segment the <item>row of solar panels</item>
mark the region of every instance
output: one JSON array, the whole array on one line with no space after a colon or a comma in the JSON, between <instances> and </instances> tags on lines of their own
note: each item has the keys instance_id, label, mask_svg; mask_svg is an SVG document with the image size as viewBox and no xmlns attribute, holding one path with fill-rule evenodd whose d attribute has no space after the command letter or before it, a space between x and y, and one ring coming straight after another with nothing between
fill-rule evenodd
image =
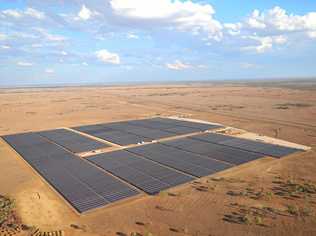
<instances>
[{"instance_id":1,"label":"row of solar panels","mask_svg":"<svg viewBox=\"0 0 316 236\"><path fill-rule=\"evenodd\" d=\"M87 143L82 147L99 148L94 140L66 130L57 130L35 133L29 133L5 136L4 139L35 169L80 212L95 208L125 198L136 195L139 191L125 183L126 182L149 194L154 194L165 189L190 181L197 177L206 176L228 168L260 158L266 155L280 157L298 151L297 149L289 148L213 133L205 133L185 138L144 145L113 152L95 155L84 160L67 151L63 147L72 151L81 149L80 143ZM150 125L156 124L160 128L165 127L159 123L149 121ZM140 121L130 121L138 123Z\"/></svg>"},{"instance_id":2,"label":"row of solar panels","mask_svg":"<svg viewBox=\"0 0 316 236\"><path fill-rule=\"evenodd\" d=\"M98 207L103 206L115 201L136 195L139 191L98 168L86 161L65 150L59 146L50 142L40 135L32 133L19 134L2 137L44 178L75 208L80 212L83 212Z\"/></svg>"},{"instance_id":3,"label":"row of solar panels","mask_svg":"<svg viewBox=\"0 0 316 236\"><path fill-rule=\"evenodd\" d=\"M174 136L193 133L218 128L222 126L180 120L164 118L152 118L150 119L136 120L119 122L104 124L90 125L86 126L74 127L72 129L88 134L113 143L125 146L126 145L134 144L151 141Z\"/></svg>"},{"instance_id":4,"label":"row of solar panels","mask_svg":"<svg viewBox=\"0 0 316 236\"><path fill-rule=\"evenodd\" d=\"M163 118L151 118L153 119L148 119L128 121L119 122L75 127L73 129L102 139L120 145L127 145L153 141L158 139L170 137L178 135L199 132L220 127L220 126L178 120ZM60 145L74 153L88 152L89 151L110 147L109 144L95 140L72 131L65 129L55 129L46 131L38 132L38 134Z\"/></svg>"}]
</instances>

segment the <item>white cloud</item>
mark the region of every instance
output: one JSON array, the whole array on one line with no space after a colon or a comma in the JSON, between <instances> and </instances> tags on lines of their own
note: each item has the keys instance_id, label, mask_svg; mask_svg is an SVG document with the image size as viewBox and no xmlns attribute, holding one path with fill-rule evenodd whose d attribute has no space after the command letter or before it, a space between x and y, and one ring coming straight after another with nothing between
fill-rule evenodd
<instances>
[{"instance_id":1,"label":"white cloud","mask_svg":"<svg viewBox=\"0 0 316 236\"><path fill-rule=\"evenodd\" d=\"M33 28L34 30L38 32L45 38L49 41L53 41L60 42L67 40L67 38L61 35L56 34L52 34L50 33L46 30L42 28L40 28L36 27L38 28Z\"/></svg>"},{"instance_id":2,"label":"white cloud","mask_svg":"<svg viewBox=\"0 0 316 236\"><path fill-rule=\"evenodd\" d=\"M11 9L6 9L8 10L3 10L2 12L4 15L16 18L18 18L22 17L22 15L19 11Z\"/></svg>"},{"instance_id":3,"label":"white cloud","mask_svg":"<svg viewBox=\"0 0 316 236\"><path fill-rule=\"evenodd\" d=\"M304 15L298 15L290 14L280 7L277 6L265 11L254 10L243 22L237 23L228 23L224 24L224 34L229 43L240 45L242 51L253 51L259 53L264 53L270 51L274 48L274 45L279 45L279 48L283 45L293 45L293 42L299 38L303 39L316 38L316 12L310 12Z\"/></svg>"},{"instance_id":4,"label":"white cloud","mask_svg":"<svg viewBox=\"0 0 316 236\"><path fill-rule=\"evenodd\" d=\"M112 53L106 50L107 49L101 49L103 50L96 51L95 54L98 59L104 63L116 64L120 64L120 58L118 54L114 53Z\"/></svg>"},{"instance_id":5,"label":"white cloud","mask_svg":"<svg viewBox=\"0 0 316 236\"><path fill-rule=\"evenodd\" d=\"M173 63L167 63L166 66L168 69L175 70L182 70L192 68L192 65L184 63L179 60L177 60Z\"/></svg>"},{"instance_id":6,"label":"white cloud","mask_svg":"<svg viewBox=\"0 0 316 236\"><path fill-rule=\"evenodd\" d=\"M32 63L21 61L22 62L17 62L17 65L20 66L25 67L29 67L33 65Z\"/></svg>"},{"instance_id":7,"label":"white cloud","mask_svg":"<svg viewBox=\"0 0 316 236\"><path fill-rule=\"evenodd\" d=\"M130 39L139 39L139 36L135 34L129 32L128 34L127 32L127 38Z\"/></svg>"},{"instance_id":8,"label":"white cloud","mask_svg":"<svg viewBox=\"0 0 316 236\"><path fill-rule=\"evenodd\" d=\"M8 45L2 45L1 48L4 49L9 49L12 48Z\"/></svg>"},{"instance_id":9,"label":"white cloud","mask_svg":"<svg viewBox=\"0 0 316 236\"><path fill-rule=\"evenodd\" d=\"M281 45L286 43L287 41L287 37L282 35L278 35L280 36L276 36L274 37L274 41L276 44L280 44Z\"/></svg>"},{"instance_id":10,"label":"white cloud","mask_svg":"<svg viewBox=\"0 0 316 236\"><path fill-rule=\"evenodd\" d=\"M65 41L66 39L65 37L60 35L50 34L46 33L48 34L45 34L45 35L47 39L47 40L52 41Z\"/></svg>"},{"instance_id":11,"label":"white cloud","mask_svg":"<svg viewBox=\"0 0 316 236\"><path fill-rule=\"evenodd\" d=\"M81 9L78 14L78 17L83 20L88 20L92 15L92 11L89 9L84 5L82 5Z\"/></svg>"},{"instance_id":12,"label":"white cloud","mask_svg":"<svg viewBox=\"0 0 316 236\"><path fill-rule=\"evenodd\" d=\"M26 17L27 16L38 19L44 19L45 17L45 13L37 10L33 8L27 8L26 10L22 11L23 10L7 9L2 11L2 14L9 17L18 18Z\"/></svg>"},{"instance_id":13,"label":"white cloud","mask_svg":"<svg viewBox=\"0 0 316 236\"><path fill-rule=\"evenodd\" d=\"M60 54L64 56L68 55L69 54L65 51L61 51Z\"/></svg>"},{"instance_id":14,"label":"white cloud","mask_svg":"<svg viewBox=\"0 0 316 236\"><path fill-rule=\"evenodd\" d=\"M42 12L32 8L27 8L25 12L23 13L26 15L30 16L34 18L40 19L44 19L45 17L45 13Z\"/></svg>"},{"instance_id":15,"label":"white cloud","mask_svg":"<svg viewBox=\"0 0 316 236\"><path fill-rule=\"evenodd\" d=\"M81 20L86 21L90 19L95 16L97 16L100 14L96 11L93 11L88 8L83 4L81 7L80 11L78 13L76 18L75 16L75 20Z\"/></svg>"},{"instance_id":16,"label":"white cloud","mask_svg":"<svg viewBox=\"0 0 316 236\"><path fill-rule=\"evenodd\" d=\"M111 0L110 3L115 15L125 18L128 20L133 20L146 22L151 21L158 23L164 27L174 28L180 31L188 31L195 35L202 34L202 33L207 34L208 38L219 41L222 37L222 25L217 21L212 18L215 13L213 7L209 4L205 4L195 3L191 1L167 0L128 0L130 1L122 0Z\"/></svg>"},{"instance_id":17,"label":"white cloud","mask_svg":"<svg viewBox=\"0 0 316 236\"><path fill-rule=\"evenodd\" d=\"M52 70L54 69L48 68L45 70L45 73L52 74L56 71Z\"/></svg>"},{"instance_id":18,"label":"white cloud","mask_svg":"<svg viewBox=\"0 0 316 236\"><path fill-rule=\"evenodd\" d=\"M244 36L243 38L252 40L257 41L258 44L259 42L259 45L254 45L243 47L242 48L243 51L254 51L257 53L264 53L272 49L274 44L276 44L281 45L286 43L288 38L282 35L278 35L280 36L267 36L263 37L257 36Z\"/></svg>"},{"instance_id":19,"label":"white cloud","mask_svg":"<svg viewBox=\"0 0 316 236\"><path fill-rule=\"evenodd\" d=\"M259 12L258 10L254 10L251 16L246 20L246 25L247 23L249 28L258 29L266 29L266 31L289 31L287 32L294 31L311 31L316 30L316 12L311 12L306 14L302 16L298 15L288 14L285 10L278 6L277 6L267 11Z\"/></svg>"},{"instance_id":20,"label":"white cloud","mask_svg":"<svg viewBox=\"0 0 316 236\"><path fill-rule=\"evenodd\" d=\"M310 31L312 32L307 32L307 35L311 38L315 38L316 40L316 31Z\"/></svg>"},{"instance_id":21,"label":"white cloud","mask_svg":"<svg viewBox=\"0 0 316 236\"><path fill-rule=\"evenodd\" d=\"M84 66L88 66L88 63L86 62L82 62L83 67Z\"/></svg>"},{"instance_id":22,"label":"white cloud","mask_svg":"<svg viewBox=\"0 0 316 236\"><path fill-rule=\"evenodd\" d=\"M5 34L0 33L0 40L6 40L7 39L7 35Z\"/></svg>"},{"instance_id":23,"label":"white cloud","mask_svg":"<svg viewBox=\"0 0 316 236\"><path fill-rule=\"evenodd\" d=\"M258 10L254 10L251 16L252 17L249 17L246 21L247 24L252 28L258 29L262 29L266 28L266 24L261 21L260 16L260 12Z\"/></svg>"},{"instance_id":24,"label":"white cloud","mask_svg":"<svg viewBox=\"0 0 316 236\"><path fill-rule=\"evenodd\" d=\"M41 44L35 43L30 45L32 46L30 47L35 48L40 48L44 46Z\"/></svg>"},{"instance_id":25,"label":"white cloud","mask_svg":"<svg viewBox=\"0 0 316 236\"><path fill-rule=\"evenodd\" d=\"M230 35L234 36L235 35L239 35L241 33L240 30L242 26L242 24L240 23L234 23L236 24L230 23L226 23L225 25L224 23L224 28L228 30L227 31Z\"/></svg>"},{"instance_id":26,"label":"white cloud","mask_svg":"<svg viewBox=\"0 0 316 236\"><path fill-rule=\"evenodd\" d=\"M244 69L253 69L260 68L262 67L256 64L245 62L241 63L240 62L240 67Z\"/></svg>"}]
</instances>

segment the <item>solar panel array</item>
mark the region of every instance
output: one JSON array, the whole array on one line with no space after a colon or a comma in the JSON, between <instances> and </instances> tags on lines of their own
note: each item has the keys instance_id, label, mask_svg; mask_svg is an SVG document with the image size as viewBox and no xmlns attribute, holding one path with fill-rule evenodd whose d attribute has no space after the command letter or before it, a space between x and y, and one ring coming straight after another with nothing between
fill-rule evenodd
<instances>
[{"instance_id":1,"label":"solar panel array","mask_svg":"<svg viewBox=\"0 0 316 236\"><path fill-rule=\"evenodd\" d=\"M231 164L222 162L217 160L213 160L209 158L192 153L181 150L161 144L157 143L131 148L125 150L136 154L151 160L178 170L196 177L200 177L212 174L217 172L231 167Z\"/></svg>"},{"instance_id":2,"label":"solar panel array","mask_svg":"<svg viewBox=\"0 0 316 236\"><path fill-rule=\"evenodd\" d=\"M282 146L258 141L241 138L233 137L225 135L218 134L212 133L205 133L207 134L196 135L198 136L193 136L192 139L199 140L206 142L213 143L239 149L262 154L278 158L294 153L300 151L299 149L287 147Z\"/></svg>"},{"instance_id":3,"label":"solar panel array","mask_svg":"<svg viewBox=\"0 0 316 236\"><path fill-rule=\"evenodd\" d=\"M242 150L235 148L230 147L212 143L205 142L188 138L184 138L182 139L174 140L163 142L163 144L186 151L192 153L203 155L204 157L213 159L236 165L242 164L250 161L255 160L264 156L263 154L255 153Z\"/></svg>"},{"instance_id":4,"label":"solar panel array","mask_svg":"<svg viewBox=\"0 0 316 236\"><path fill-rule=\"evenodd\" d=\"M194 133L217 128L222 127L218 125L205 124L193 122L172 119L162 118L152 118L150 119L136 120L94 125L83 126L77 127L72 128L79 131L108 141L114 143L121 145L127 145L140 143L144 142L148 142L159 139L166 138L178 135Z\"/></svg>"},{"instance_id":5,"label":"solar panel array","mask_svg":"<svg viewBox=\"0 0 316 236\"><path fill-rule=\"evenodd\" d=\"M56 143L56 144L60 145L69 150L72 152L77 153L90 151L103 148L110 147L110 145L97 141L87 137L66 129L54 129L56 130L51 130L39 132L36 133L38 134Z\"/></svg>"},{"instance_id":6,"label":"solar panel array","mask_svg":"<svg viewBox=\"0 0 316 236\"><path fill-rule=\"evenodd\" d=\"M73 207L82 212L139 194L139 189L149 194L153 194L177 185L188 182L194 179L216 173L225 169L264 157L266 155L278 158L301 150L214 133L201 133L201 131L219 128L221 126L164 118L151 118L153 119L136 120L76 127L74 129L105 140L122 145L126 145L159 140L158 143L153 143L91 156L85 160L78 157L72 153L87 151L108 147L108 145L66 129L60 129L31 133L8 135L3 137L18 153L56 189ZM183 134L192 134L188 137L171 139L166 142L160 139Z\"/></svg>"},{"instance_id":7,"label":"solar panel array","mask_svg":"<svg viewBox=\"0 0 316 236\"><path fill-rule=\"evenodd\" d=\"M116 151L113 152L100 154L87 158L88 160L116 176L123 179L133 185L141 189L145 192L149 194L154 194L171 187L191 181L193 178L189 176L146 159L140 157L134 154L124 150Z\"/></svg>"},{"instance_id":8,"label":"solar panel array","mask_svg":"<svg viewBox=\"0 0 316 236\"><path fill-rule=\"evenodd\" d=\"M58 146L50 142L40 135L32 133L19 134L4 136L4 139L39 173L76 209L80 212L83 212L94 208L103 206L116 201L133 196L139 193L138 191L123 182L108 174L93 165Z\"/></svg>"}]
</instances>

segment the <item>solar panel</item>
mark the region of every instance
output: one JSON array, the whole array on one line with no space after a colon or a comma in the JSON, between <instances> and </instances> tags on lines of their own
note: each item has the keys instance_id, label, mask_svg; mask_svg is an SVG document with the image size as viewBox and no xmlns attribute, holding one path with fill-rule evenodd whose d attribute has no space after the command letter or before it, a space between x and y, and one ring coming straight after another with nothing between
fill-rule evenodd
<instances>
[{"instance_id":1,"label":"solar panel","mask_svg":"<svg viewBox=\"0 0 316 236\"><path fill-rule=\"evenodd\" d=\"M212 174L225 169L231 167L231 164L225 163L188 152L164 145L156 143L127 149L126 150L151 160L162 164L197 177L200 177Z\"/></svg>"},{"instance_id":2,"label":"solar panel","mask_svg":"<svg viewBox=\"0 0 316 236\"><path fill-rule=\"evenodd\" d=\"M219 144L243 150L259 153L269 156L279 158L301 150L293 148L287 147L282 146L268 143L264 143L259 141L235 137L219 134L211 133L207 133L205 134L198 135L190 137L193 139L207 142Z\"/></svg>"},{"instance_id":3,"label":"solar panel","mask_svg":"<svg viewBox=\"0 0 316 236\"><path fill-rule=\"evenodd\" d=\"M165 145L178 148L186 151L202 155L209 158L226 162L231 164L236 165L242 164L250 161L258 159L264 156L263 154L255 153L226 146L213 143L210 143L194 139L188 138L184 138L180 139L161 142Z\"/></svg>"},{"instance_id":4,"label":"solar panel","mask_svg":"<svg viewBox=\"0 0 316 236\"><path fill-rule=\"evenodd\" d=\"M123 150L113 152L100 154L87 158L88 160L116 176L123 179L133 185L141 189L149 194L154 194L168 188L193 180L193 178L189 176L179 172L158 164L146 159L140 157L134 154Z\"/></svg>"},{"instance_id":5,"label":"solar panel","mask_svg":"<svg viewBox=\"0 0 316 236\"><path fill-rule=\"evenodd\" d=\"M200 132L202 131L199 129L187 127L181 126L175 126L177 127L168 128L166 131L173 133L177 135L181 135L193 133Z\"/></svg>"},{"instance_id":6,"label":"solar panel","mask_svg":"<svg viewBox=\"0 0 316 236\"><path fill-rule=\"evenodd\" d=\"M220 142L223 146L224 145L231 147L239 148L239 149L251 151L264 154L270 156L278 158L297 152L302 150L293 148L287 147L256 141L239 138L235 138L233 139L227 140Z\"/></svg>"},{"instance_id":7,"label":"solar panel","mask_svg":"<svg viewBox=\"0 0 316 236\"><path fill-rule=\"evenodd\" d=\"M36 133L48 139L57 144L62 146L71 151L75 153L90 151L107 147L110 147L110 145L97 141L79 134L65 129L55 129L57 130L53 130L38 132Z\"/></svg>"},{"instance_id":8,"label":"solar panel","mask_svg":"<svg viewBox=\"0 0 316 236\"><path fill-rule=\"evenodd\" d=\"M166 131L155 129L143 127L139 127L135 126L133 127L128 129L127 132L130 133L140 136L148 138L152 140L156 140L158 139L170 137L175 135L174 134Z\"/></svg>"},{"instance_id":9,"label":"solar panel","mask_svg":"<svg viewBox=\"0 0 316 236\"><path fill-rule=\"evenodd\" d=\"M128 145L133 144L166 138L178 135L193 133L211 129L222 127L218 125L213 125L172 119L162 118L150 118L152 119L147 119L126 121L84 126L77 127L73 127L73 129L80 131L120 145Z\"/></svg>"},{"instance_id":10,"label":"solar panel","mask_svg":"<svg viewBox=\"0 0 316 236\"><path fill-rule=\"evenodd\" d=\"M191 137L192 139L199 140L207 142L215 143L219 144L219 143L227 140L234 139L234 137L226 135L214 133L205 133L197 135Z\"/></svg>"},{"instance_id":11,"label":"solar panel","mask_svg":"<svg viewBox=\"0 0 316 236\"><path fill-rule=\"evenodd\" d=\"M128 121L128 123L136 126L145 127L155 129L162 130L166 130L175 126L172 124L162 123L153 119L143 119L141 120L134 120Z\"/></svg>"},{"instance_id":12,"label":"solar panel","mask_svg":"<svg viewBox=\"0 0 316 236\"><path fill-rule=\"evenodd\" d=\"M175 119L166 118L156 117L158 118L154 118L151 120L157 121L164 124L171 124L174 126L179 126L188 127L200 130L202 131L207 130L214 129L222 127L221 125L216 125L203 123L197 122L188 121Z\"/></svg>"},{"instance_id":13,"label":"solar panel","mask_svg":"<svg viewBox=\"0 0 316 236\"><path fill-rule=\"evenodd\" d=\"M31 133L9 135L3 137L22 157L26 161L38 172L76 209L80 212L83 212L98 207L103 206L109 203L138 194L139 192L135 189L94 166L82 159L67 151L37 134Z\"/></svg>"},{"instance_id":14,"label":"solar panel","mask_svg":"<svg viewBox=\"0 0 316 236\"><path fill-rule=\"evenodd\" d=\"M104 132L93 135L104 140L120 145L125 145L136 144L144 142L148 142L152 141L152 139L147 138L133 134L124 132L124 131L113 130L113 131Z\"/></svg>"}]
</instances>

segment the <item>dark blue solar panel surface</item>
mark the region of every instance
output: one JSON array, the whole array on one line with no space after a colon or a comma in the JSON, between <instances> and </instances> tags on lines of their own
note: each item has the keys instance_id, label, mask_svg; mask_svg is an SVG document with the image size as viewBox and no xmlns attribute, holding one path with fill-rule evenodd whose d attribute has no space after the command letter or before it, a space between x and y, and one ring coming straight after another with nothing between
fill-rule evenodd
<instances>
[{"instance_id":1,"label":"dark blue solar panel surface","mask_svg":"<svg viewBox=\"0 0 316 236\"><path fill-rule=\"evenodd\" d=\"M79 134L65 129L55 129L57 130L53 130L38 132L36 133L58 144L75 153L90 151L107 147L110 147L110 145L97 141Z\"/></svg>"},{"instance_id":2,"label":"dark blue solar panel surface","mask_svg":"<svg viewBox=\"0 0 316 236\"><path fill-rule=\"evenodd\" d=\"M143 137L133 134L122 131L116 130L111 130L113 131L108 131L95 134L93 135L104 140L117 144L124 146L126 145L142 143L143 142L149 142L152 140L151 139Z\"/></svg>"},{"instance_id":3,"label":"dark blue solar panel surface","mask_svg":"<svg viewBox=\"0 0 316 236\"><path fill-rule=\"evenodd\" d=\"M214 129L219 128L224 126L218 125L208 124L204 123L196 122L181 120L176 119L164 118L156 117L158 118L152 118L153 121L155 121L159 122L163 124L168 124L174 126L172 127L178 126L189 127L195 129L201 130L202 131Z\"/></svg>"},{"instance_id":4,"label":"dark blue solar panel surface","mask_svg":"<svg viewBox=\"0 0 316 236\"><path fill-rule=\"evenodd\" d=\"M297 152L302 150L268 143L265 143L258 141L241 138L233 137L225 135L218 134L212 133L207 133L199 135L193 136L190 138L197 140L206 141L204 142L214 143L222 145L247 151L259 153L269 156L276 157L278 158Z\"/></svg>"},{"instance_id":5,"label":"dark blue solar panel surface","mask_svg":"<svg viewBox=\"0 0 316 236\"><path fill-rule=\"evenodd\" d=\"M100 154L87 158L88 160L118 177L124 179L124 180L150 194L154 194L161 191L171 187L191 181L193 178L189 176L174 170L168 168L159 164L138 156L134 154L123 150L108 153Z\"/></svg>"},{"instance_id":6,"label":"dark blue solar panel surface","mask_svg":"<svg viewBox=\"0 0 316 236\"><path fill-rule=\"evenodd\" d=\"M120 145L135 144L178 135L200 132L198 135L134 147L118 151L96 155L84 160L65 150L61 146L73 152L79 152L97 149L105 147L106 145L64 129L4 136L5 140L67 200L73 207L82 212L125 198L136 195L140 192L128 185L127 182L150 194L153 194L176 185L190 181L196 177L203 177L237 165L261 158L267 155L275 157L281 157L300 150L220 134L210 133L201 133L201 131L218 128L222 126L213 125L163 118L153 118L151 119L137 120L76 127L74 129ZM103 171L93 164L99 165Z\"/></svg>"},{"instance_id":7,"label":"dark blue solar panel surface","mask_svg":"<svg viewBox=\"0 0 316 236\"><path fill-rule=\"evenodd\" d=\"M80 212L83 212L94 208L103 206L109 203L138 194L138 191L101 170L69 152L58 146L50 142L45 138L37 134L31 133L11 135L3 137L23 158L26 161L36 170L75 208Z\"/></svg>"},{"instance_id":8,"label":"dark blue solar panel surface","mask_svg":"<svg viewBox=\"0 0 316 236\"><path fill-rule=\"evenodd\" d=\"M161 142L165 145L173 147L190 152L199 154L209 158L222 161L236 165L242 164L265 156L262 154L250 152L226 146L213 143L210 143L194 139L188 138L183 138L181 139L174 140L163 142Z\"/></svg>"},{"instance_id":9,"label":"dark blue solar panel surface","mask_svg":"<svg viewBox=\"0 0 316 236\"><path fill-rule=\"evenodd\" d=\"M162 164L178 170L196 177L200 177L212 174L217 172L228 168L232 166L231 164L225 163L195 154L164 145L156 143L127 149L126 150L151 160Z\"/></svg>"},{"instance_id":10,"label":"dark blue solar panel surface","mask_svg":"<svg viewBox=\"0 0 316 236\"><path fill-rule=\"evenodd\" d=\"M205 130L218 128L222 126L217 125L213 125L179 120L163 118L152 118L150 119L136 120L117 122L105 124L89 125L87 126L73 127L73 129L92 135L97 137L120 145L124 145L135 144L143 142L148 142L159 139L166 138L178 135L200 132Z\"/></svg>"}]
</instances>

